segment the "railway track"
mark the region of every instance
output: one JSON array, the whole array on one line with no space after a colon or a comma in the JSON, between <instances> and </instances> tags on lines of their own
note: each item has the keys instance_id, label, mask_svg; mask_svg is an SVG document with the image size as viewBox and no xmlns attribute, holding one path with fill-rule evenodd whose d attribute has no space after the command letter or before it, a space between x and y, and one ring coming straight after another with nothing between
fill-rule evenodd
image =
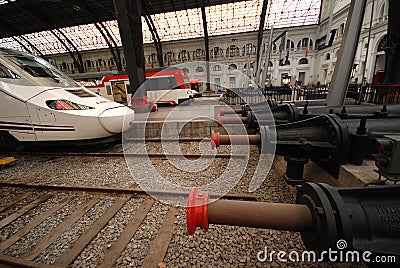
<instances>
[{"instance_id":1,"label":"railway track","mask_svg":"<svg viewBox=\"0 0 400 268\"><path fill-rule=\"evenodd\" d=\"M52 152L8 152L7 155L20 156L22 155L27 156L55 157L108 157L112 158L117 157L148 157L152 159L157 158L164 158L187 159L212 158L224 159L235 158L245 158L245 155L235 154L181 154L159 153L134 153L112 152Z\"/></svg>"},{"instance_id":2,"label":"railway track","mask_svg":"<svg viewBox=\"0 0 400 268\"><path fill-rule=\"evenodd\" d=\"M141 189L126 189L107 187L84 187L53 185L25 184L5 182L0 182L2 203L0 207L0 267L81 267L85 266L108 267L129 265L147 267L157 267L158 263L162 262L173 234L177 217L183 215L184 211L177 208L161 204L150 197ZM224 198L253 200L255 196L247 195L228 195ZM142 257L133 256L130 250L139 247ZM187 193L175 192L165 192L166 195L187 195ZM104 236L111 228L115 234L111 238ZM140 239L149 234L153 234L150 240ZM75 238L71 239L68 233L72 233ZM148 230L149 226L153 226L153 230ZM113 230L118 223L117 231ZM96 247L102 250L94 251ZM82 229L81 225L86 226Z\"/></svg>"}]
</instances>

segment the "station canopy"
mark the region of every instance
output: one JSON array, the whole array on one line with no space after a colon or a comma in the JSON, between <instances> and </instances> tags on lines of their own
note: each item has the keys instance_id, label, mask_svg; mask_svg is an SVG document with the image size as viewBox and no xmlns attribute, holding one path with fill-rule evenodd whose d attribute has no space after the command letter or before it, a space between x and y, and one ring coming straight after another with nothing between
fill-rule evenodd
<instances>
[{"instance_id":1,"label":"station canopy","mask_svg":"<svg viewBox=\"0 0 400 268\"><path fill-rule=\"evenodd\" d=\"M107 43L100 32L99 21L110 34L117 44L121 47L121 40L115 14L113 0L90 1L36 0L0 0L0 47L24 50L22 43L28 48L34 45L43 55L66 53L65 44L73 44L79 51L107 48ZM204 36L201 10L198 1L152 0L150 1L142 1L153 21L161 41L166 41L195 38ZM253 31L258 31L263 0L236 1L218 0L205 0L208 32L210 36ZM321 4L321 0L269 0L264 28L268 29L272 27L276 28L309 25L318 23ZM142 15L143 34L144 44L153 42L152 35ZM47 4L48 8L38 8L38 3L43 6ZM71 10L61 7L67 5ZM58 16L57 12L64 15ZM98 21L97 25L92 22ZM81 3L86 3L85 7ZM64 45L60 40L64 40Z\"/></svg>"}]
</instances>

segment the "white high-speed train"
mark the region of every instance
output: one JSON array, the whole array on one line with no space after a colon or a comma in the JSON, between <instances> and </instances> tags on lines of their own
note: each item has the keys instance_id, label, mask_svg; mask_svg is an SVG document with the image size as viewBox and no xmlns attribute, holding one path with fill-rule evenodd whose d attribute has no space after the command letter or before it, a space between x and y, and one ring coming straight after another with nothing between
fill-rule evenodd
<instances>
[{"instance_id":1,"label":"white high-speed train","mask_svg":"<svg viewBox=\"0 0 400 268\"><path fill-rule=\"evenodd\" d=\"M73 80L61 72L45 60L29 54L0 47L0 136L11 136L20 141L65 141L88 140L109 137L127 130L130 126L134 119L134 111L126 106L116 103L99 96L80 86Z\"/></svg>"}]
</instances>

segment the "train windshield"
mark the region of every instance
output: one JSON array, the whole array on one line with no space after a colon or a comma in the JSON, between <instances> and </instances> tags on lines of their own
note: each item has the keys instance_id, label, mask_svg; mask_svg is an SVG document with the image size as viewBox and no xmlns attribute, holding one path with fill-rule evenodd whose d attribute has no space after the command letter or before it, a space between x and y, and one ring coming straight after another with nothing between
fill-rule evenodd
<instances>
[{"instance_id":1,"label":"train windshield","mask_svg":"<svg viewBox=\"0 0 400 268\"><path fill-rule=\"evenodd\" d=\"M149 77L144 85L147 91L164 90L174 89L179 87L175 78L172 74L171 76L155 76Z\"/></svg>"},{"instance_id":2,"label":"train windshield","mask_svg":"<svg viewBox=\"0 0 400 268\"><path fill-rule=\"evenodd\" d=\"M23 70L30 75L34 77L41 78L48 78L51 85L69 87L73 86L75 87L79 86L74 80L61 72L55 67L45 60L41 58L21 52L12 50L2 50L3 54L5 52L4 56L18 66Z\"/></svg>"}]
</instances>

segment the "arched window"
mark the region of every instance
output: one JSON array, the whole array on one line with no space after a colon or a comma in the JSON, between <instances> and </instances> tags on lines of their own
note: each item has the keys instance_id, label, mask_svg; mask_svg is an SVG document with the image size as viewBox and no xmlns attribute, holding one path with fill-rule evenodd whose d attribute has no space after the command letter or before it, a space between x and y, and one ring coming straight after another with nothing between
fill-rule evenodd
<instances>
[{"instance_id":1,"label":"arched window","mask_svg":"<svg viewBox=\"0 0 400 268\"><path fill-rule=\"evenodd\" d=\"M178 56L178 59L182 61L185 61L190 60L190 53L186 50L181 50L181 51Z\"/></svg>"},{"instance_id":2,"label":"arched window","mask_svg":"<svg viewBox=\"0 0 400 268\"><path fill-rule=\"evenodd\" d=\"M299 61L299 65L302 65L310 63L309 62L307 58L301 58Z\"/></svg>"},{"instance_id":3,"label":"arched window","mask_svg":"<svg viewBox=\"0 0 400 268\"><path fill-rule=\"evenodd\" d=\"M286 49L294 50L295 46L295 45L293 41L288 39L286 42Z\"/></svg>"},{"instance_id":4,"label":"arched window","mask_svg":"<svg viewBox=\"0 0 400 268\"><path fill-rule=\"evenodd\" d=\"M273 67L273 64L270 60L268 63L268 67Z\"/></svg>"},{"instance_id":5,"label":"arched window","mask_svg":"<svg viewBox=\"0 0 400 268\"><path fill-rule=\"evenodd\" d=\"M236 45L233 45L229 46L229 47L226 52L226 56L229 57L236 57L240 56L240 52L239 47L236 46Z\"/></svg>"},{"instance_id":6,"label":"arched window","mask_svg":"<svg viewBox=\"0 0 400 268\"><path fill-rule=\"evenodd\" d=\"M213 67L213 71L221 71L221 66L220 65L216 65Z\"/></svg>"},{"instance_id":7,"label":"arched window","mask_svg":"<svg viewBox=\"0 0 400 268\"><path fill-rule=\"evenodd\" d=\"M223 50L219 47L215 47L211 50L211 54L214 58L223 57Z\"/></svg>"},{"instance_id":8,"label":"arched window","mask_svg":"<svg viewBox=\"0 0 400 268\"><path fill-rule=\"evenodd\" d=\"M150 59L150 63L155 63L157 59L157 57L156 53L152 53L150 56L151 58Z\"/></svg>"},{"instance_id":9,"label":"arched window","mask_svg":"<svg viewBox=\"0 0 400 268\"><path fill-rule=\"evenodd\" d=\"M229 65L228 70L232 70L237 69L237 65L232 63L232 64Z\"/></svg>"},{"instance_id":10,"label":"arched window","mask_svg":"<svg viewBox=\"0 0 400 268\"><path fill-rule=\"evenodd\" d=\"M255 63L255 61L251 62L249 66L250 66L250 69L254 69ZM242 69L246 70L248 65L248 63L245 63L244 66L244 68Z\"/></svg>"},{"instance_id":11,"label":"arched window","mask_svg":"<svg viewBox=\"0 0 400 268\"><path fill-rule=\"evenodd\" d=\"M205 51L202 49L196 49L193 53L193 59L203 59L205 56Z\"/></svg>"},{"instance_id":12,"label":"arched window","mask_svg":"<svg viewBox=\"0 0 400 268\"><path fill-rule=\"evenodd\" d=\"M327 53L325 57L325 60L330 60L331 58L331 57L330 53Z\"/></svg>"},{"instance_id":13,"label":"arched window","mask_svg":"<svg viewBox=\"0 0 400 268\"><path fill-rule=\"evenodd\" d=\"M298 48L305 49L314 47L313 46L313 40L307 37L306 37L302 39L298 42L297 47Z\"/></svg>"},{"instance_id":14,"label":"arched window","mask_svg":"<svg viewBox=\"0 0 400 268\"><path fill-rule=\"evenodd\" d=\"M378 18L379 22L385 21L387 17L388 14L386 6L387 6L386 3L387 2L384 2L381 7L379 11L379 16Z\"/></svg>"},{"instance_id":15,"label":"arched window","mask_svg":"<svg viewBox=\"0 0 400 268\"><path fill-rule=\"evenodd\" d=\"M174 61L174 56L173 52L167 52L164 56L164 60L169 63L173 61Z\"/></svg>"},{"instance_id":16,"label":"arched window","mask_svg":"<svg viewBox=\"0 0 400 268\"><path fill-rule=\"evenodd\" d=\"M341 25L340 23L339 31L339 35L343 35L344 33L345 25L343 22Z\"/></svg>"},{"instance_id":17,"label":"arched window","mask_svg":"<svg viewBox=\"0 0 400 268\"><path fill-rule=\"evenodd\" d=\"M182 68L182 70L185 74L188 73L189 73L189 69L185 67L186 68Z\"/></svg>"},{"instance_id":18,"label":"arched window","mask_svg":"<svg viewBox=\"0 0 400 268\"><path fill-rule=\"evenodd\" d=\"M251 43L247 43L243 48L242 51L242 55L254 55L256 52L256 47L255 45Z\"/></svg>"},{"instance_id":19,"label":"arched window","mask_svg":"<svg viewBox=\"0 0 400 268\"><path fill-rule=\"evenodd\" d=\"M204 71L203 67L200 66L196 68L196 72L204 72Z\"/></svg>"},{"instance_id":20,"label":"arched window","mask_svg":"<svg viewBox=\"0 0 400 268\"><path fill-rule=\"evenodd\" d=\"M381 40L378 46L377 51L378 52L384 51L387 46L387 35L385 35Z\"/></svg>"}]
</instances>

